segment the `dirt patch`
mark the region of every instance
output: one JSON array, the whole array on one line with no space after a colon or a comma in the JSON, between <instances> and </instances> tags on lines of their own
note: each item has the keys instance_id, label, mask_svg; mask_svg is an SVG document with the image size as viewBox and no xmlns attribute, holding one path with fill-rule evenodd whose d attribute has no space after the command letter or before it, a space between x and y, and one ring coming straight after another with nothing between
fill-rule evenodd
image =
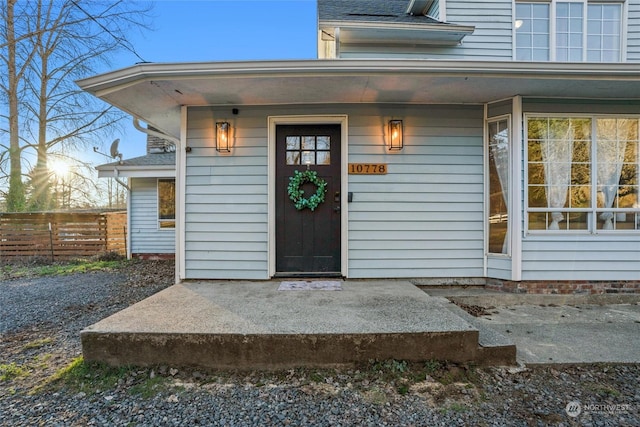
<instances>
[{"instance_id":1,"label":"dirt patch","mask_svg":"<svg viewBox=\"0 0 640 427\"><path fill-rule=\"evenodd\" d=\"M458 301L452 300L453 303L464 310L468 313L475 317L486 316L491 315L491 312L487 311L488 310L495 309L495 307L487 307L487 308L477 305L466 304Z\"/></svg>"}]
</instances>

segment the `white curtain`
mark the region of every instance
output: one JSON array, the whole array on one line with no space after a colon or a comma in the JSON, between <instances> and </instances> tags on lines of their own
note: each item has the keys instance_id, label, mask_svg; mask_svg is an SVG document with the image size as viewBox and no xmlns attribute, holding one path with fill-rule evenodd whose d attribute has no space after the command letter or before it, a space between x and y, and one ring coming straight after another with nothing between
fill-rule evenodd
<instances>
[{"instance_id":1,"label":"white curtain","mask_svg":"<svg viewBox=\"0 0 640 427\"><path fill-rule=\"evenodd\" d=\"M491 146L491 150L499 180L501 188L502 197L505 204L505 208L508 215L509 211L508 191L509 193L509 143L508 128L499 131L492 136ZM507 253L507 241L508 233L506 233L504 239L502 253Z\"/></svg>"},{"instance_id":2,"label":"white curtain","mask_svg":"<svg viewBox=\"0 0 640 427\"><path fill-rule=\"evenodd\" d=\"M564 216L561 210L565 205L566 199L571 177L571 165L573 149L573 128L569 120L552 120L548 121L544 139L541 142L541 150L545 173L545 181L547 185L547 191L546 191L548 207L560 209L551 212L551 222L547 228L551 230L559 230L559 222L563 220Z\"/></svg>"},{"instance_id":3,"label":"white curtain","mask_svg":"<svg viewBox=\"0 0 640 427\"><path fill-rule=\"evenodd\" d=\"M598 188L603 192L603 208L611 208L617 194L620 177L623 164L626 145L626 141L618 141L617 134L617 124L615 119L604 119L598 120L597 157L597 174ZM612 220L614 215L612 212L604 212L599 215L599 219L603 221L603 230L609 230L614 229Z\"/></svg>"}]
</instances>

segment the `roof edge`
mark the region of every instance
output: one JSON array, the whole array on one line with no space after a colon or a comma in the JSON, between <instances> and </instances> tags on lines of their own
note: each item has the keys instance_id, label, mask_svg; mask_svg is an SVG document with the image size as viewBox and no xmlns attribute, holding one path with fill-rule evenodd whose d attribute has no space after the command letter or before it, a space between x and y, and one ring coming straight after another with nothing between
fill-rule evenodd
<instances>
[{"instance_id":1,"label":"roof edge","mask_svg":"<svg viewBox=\"0 0 640 427\"><path fill-rule=\"evenodd\" d=\"M530 75L550 77L563 76L603 77L640 79L637 63L543 62L489 61L412 59L410 60L383 59L316 59L308 60L251 61L231 62L191 62L169 63L146 63L112 71L76 81L82 90L95 94L115 88L121 89L138 81L173 78L195 78L225 76L248 77L262 75L308 75L312 74L329 75L370 74L405 74L426 73L482 75Z\"/></svg>"},{"instance_id":2,"label":"roof edge","mask_svg":"<svg viewBox=\"0 0 640 427\"><path fill-rule=\"evenodd\" d=\"M118 177L133 178L171 178L176 176L176 168L174 165L154 166L117 166L101 165L96 167L99 178L114 178Z\"/></svg>"},{"instance_id":3,"label":"roof edge","mask_svg":"<svg viewBox=\"0 0 640 427\"><path fill-rule=\"evenodd\" d=\"M437 24L433 23L393 23L381 21L366 21L364 22L354 21L329 20L320 22L320 29L336 27L354 29L380 29L417 31L450 32L464 32L470 34L475 31L475 26L469 26L442 22Z\"/></svg>"}]
</instances>

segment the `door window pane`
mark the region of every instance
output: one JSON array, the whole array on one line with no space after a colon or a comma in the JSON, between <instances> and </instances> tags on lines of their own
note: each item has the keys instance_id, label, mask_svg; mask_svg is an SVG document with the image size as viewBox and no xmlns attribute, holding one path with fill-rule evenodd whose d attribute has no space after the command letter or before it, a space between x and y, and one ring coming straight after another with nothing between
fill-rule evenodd
<instances>
[{"instance_id":1,"label":"door window pane","mask_svg":"<svg viewBox=\"0 0 640 427\"><path fill-rule=\"evenodd\" d=\"M303 138L302 145L302 149L309 150L315 150L316 146L315 141L315 137L311 136L304 136Z\"/></svg>"},{"instance_id":2,"label":"door window pane","mask_svg":"<svg viewBox=\"0 0 640 427\"><path fill-rule=\"evenodd\" d=\"M317 149L320 150L329 150L330 148L330 137L328 136L318 136L317 139Z\"/></svg>"},{"instance_id":3,"label":"door window pane","mask_svg":"<svg viewBox=\"0 0 640 427\"><path fill-rule=\"evenodd\" d=\"M298 151L288 151L286 154L286 164L289 165L299 165L300 163L300 152Z\"/></svg>"},{"instance_id":4,"label":"door window pane","mask_svg":"<svg viewBox=\"0 0 640 427\"><path fill-rule=\"evenodd\" d=\"M329 165L330 163L330 152L317 151L317 164L322 165Z\"/></svg>"},{"instance_id":5,"label":"door window pane","mask_svg":"<svg viewBox=\"0 0 640 427\"><path fill-rule=\"evenodd\" d=\"M287 136L286 139L286 149L289 150L299 150L300 148L300 137L298 136Z\"/></svg>"},{"instance_id":6,"label":"door window pane","mask_svg":"<svg viewBox=\"0 0 640 427\"><path fill-rule=\"evenodd\" d=\"M331 142L329 136L310 136L286 136L286 154L285 161L287 165L330 165L330 154Z\"/></svg>"},{"instance_id":7,"label":"door window pane","mask_svg":"<svg viewBox=\"0 0 640 427\"><path fill-rule=\"evenodd\" d=\"M315 159L315 152L311 151L303 151L302 154L302 164L307 165L312 165L316 164Z\"/></svg>"}]
</instances>

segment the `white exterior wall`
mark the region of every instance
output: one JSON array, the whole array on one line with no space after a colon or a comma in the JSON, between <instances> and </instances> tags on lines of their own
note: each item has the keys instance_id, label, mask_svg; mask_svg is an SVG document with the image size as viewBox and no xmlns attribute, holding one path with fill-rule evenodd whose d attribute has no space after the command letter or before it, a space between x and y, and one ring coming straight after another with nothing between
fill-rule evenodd
<instances>
[{"instance_id":1,"label":"white exterior wall","mask_svg":"<svg viewBox=\"0 0 640 427\"><path fill-rule=\"evenodd\" d=\"M640 280L640 235L637 231L590 234L546 232L542 233L529 232L523 215L522 260L522 280ZM630 103L616 105L612 103L590 104L586 101L576 101L572 103L564 103L557 101L523 100L523 112L557 114L569 116L573 114L638 114L639 105ZM523 192L526 187L526 175L524 171L526 159L526 147L521 141ZM524 210L525 193L522 197Z\"/></svg>"},{"instance_id":2,"label":"white exterior wall","mask_svg":"<svg viewBox=\"0 0 640 427\"><path fill-rule=\"evenodd\" d=\"M353 202L349 204L349 276L360 278L385 277L478 277L483 275L483 161L482 142L483 110L481 106L450 106L417 108L406 106L379 113L388 119L392 115L404 119L405 135L405 148L398 153L389 153L381 144L385 121L375 114L377 109L366 115L350 116L349 162L356 163L371 162L388 164L388 175L350 175L348 191L353 192Z\"/></svg>"},{"instance_id":3,"label":"white exterior wall","mask_svg":"<svg viewBox=\"0 0 640 427\"><path fill-rule=\"evenodd\" d=\"M185 236L185 278L216 279L268 279L268 247L267 121L264 112L256 113L244 108L240 116L233 117L229 108L222 111L205 108L190 108L187 113L187 145L192 151L186 155ZM215 121L229 120L234 128L232 153L223 155L215 150L214 133Z\"/></svg>"},{"instance_id":4,"label":"white exterior wall","mask_svg":"<svg viewBox=\"0 0 640 427\"><path fill-rule=\"evenodd\" d=\"M636 0L628 0L628 16L627 39L627 62L640 62L640 1Z\"/></svg>"},{"instance_id":5,"label":"white exterior wall","mask_svg":"<svg viewBox=\"0 0 640 427\"><path fill-rule=\"evenodd\" d=\"M157 178L131 178L130 181L131 190L130 195L130 227L129 234L131 250L132 254L171 254L175 253L175 229L158 229L158 205Z\"/></svg>"},{"instance_id":6,"label":"white exterior wall","mask_svg":"<svg viewBox=\"0 0 640 427\"><path fill-rule=\"evenodd\" d=\"M523 239L523 271L522 280L638 280L640 276L640 237L627 235L568 235L530 235Z\"/></svg>"},{"instance_id":7,"label":"white exterior wall","mask_svg":"<svg viewBox=\"0 0 640 427\"><path fill-rule=\"evenodd\" d=\"M341 44L338 55L342 58L397 58L417 59L421 58L440 59L455 59L513 61L513 25L515 11L512 10L513 4L512 0L448 0L446 4L446 21L453 24L475 26L474 33L465 37L460 46L430 46L408 45L404 46L392 45L357 45ZM640 62L640 0L627 0L626 62ZM432 13L442 14L438 8L445 6L436 2ZM335 55L335 51L329 54L324 51L326 55ZM439 15L434 17L440 19Z\"/></svg>"},{"instance_id":8,"label":"white exterior wall","mask_svg":"<svg viewBox=\"0 0 640 427\"><path fill-rule=\"evenodd\" d=\"M487 277L491 278L507 280L512 280L512 261L511 257L502 256L488 255L487 264Z\"/></svg>"},{"instance_id":9,"label":"white exterior wall","mask_svg":"<svg viewBox=\"0 0 640 427\"><path fill-rule=\"evenodd\" d=\"M418 46L350 45L340 44L340 58L398 58L417 59L421 58L440 59L497 60L511 61L513 57L512 32L512 0L447 0L446 5L446 21L453 24L475 26L474 33L465 37L462 44L457 46Z\"/></svg>"},{"instance_id":10,"label":"white exterior wall","mask_svg":"<svg viewBox=\"0 0 640 427\"><path fill-rule=\"evenodd\" d=\"M354 198L348 205L347 277L352 278L453 278L486 276L508 280L519 274L510 258L490 256L485 266L484 145L483 106L337 105L339 106L244 107L238 116L231 115L230 110L202 107L189 109L186 145L192 149L186 156L185 261L187 279L269 279L269 177L268 116L348 115L348 124L348 159L349 163L385 163L389 167L386 175L343 175ZM521 280L637 280L639 276L640 238L636 233L587 235L548 233L526 233L526 224L511 224L523 251L512 254L522 262ZM566 103L529 101L522 106L524 112L592 112L629 113L637 107L632 105L614 107L609 102L598 107L582 102ZM404 119L405 145L403 151L390 153L383 144L386 123L391 117ZM215 151L213 131L216 120L230 120L234 129L232 153L224 156ZM524 147L519 137L512 143L518 151L518 165L524 178ZM517 203L524 203L522 193ZM493 114L503 113L494 107Z\"/></svg>"},{"instance_id":11,"label":"white exterior wall","mask_svg":"<svg viewBox=\"0 0 640 427\"><path fill-rule=\"evenodd\" d=\"M481 106L385 107L360 105L328 107L244 107L238 116L231 116L229 109L193 108L188 111L187 146L192 148L186 159L185 254L186 278L268 279L268 273L268 116L327 114L347 114L349 118L349 162L388 163L388 175L342 175L355 198L348 206L348 278L382 277L478 277L483 275L483 146L482 142L483 110ZM405 120L405 149L391 155L383 145L384 122L392 116ZM221 155L215 151L212 131L216 120L228 119L235 129L234 146L231 155Z\"/></svg>"}]
</instances>

